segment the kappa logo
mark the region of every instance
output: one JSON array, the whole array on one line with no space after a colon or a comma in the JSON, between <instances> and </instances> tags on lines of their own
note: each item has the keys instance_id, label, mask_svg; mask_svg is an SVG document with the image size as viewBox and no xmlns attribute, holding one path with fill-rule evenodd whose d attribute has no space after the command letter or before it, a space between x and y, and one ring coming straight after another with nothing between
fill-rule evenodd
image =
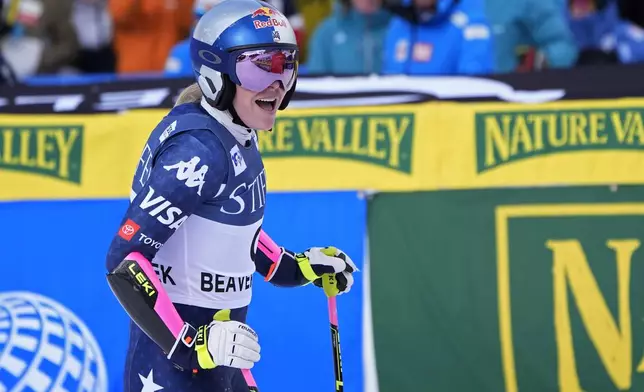
<instances>
[{"instance_id":1,"label":"kappa logo","mask_svg":"<svg viewBox=\"0 0 644 392\"><path fill-rule=\"evenodd\" d=\"M205 183L205 176L208 170L208 165L203 165L197 171L197 166L201 159L196 156L187 162L181 161L177 164L164 166L164 170L170 171L176 169L177 171L176 178L181 181L185 181L185 185L190 188L198 187L197 192L200 197L201 195L202 188Z\"/></svg>"},{"instance_id":2,"label":"kappa logo","mask_svg":"<svg viewBox=\"0 0 644 392\"><path fill-rule=\"evenodd\" d=\"M236 145L230 150L230 154L233 165L235 176L237 176L246 170L247 167L242 155L237 145Z\"/></svg>"}]
</instances>

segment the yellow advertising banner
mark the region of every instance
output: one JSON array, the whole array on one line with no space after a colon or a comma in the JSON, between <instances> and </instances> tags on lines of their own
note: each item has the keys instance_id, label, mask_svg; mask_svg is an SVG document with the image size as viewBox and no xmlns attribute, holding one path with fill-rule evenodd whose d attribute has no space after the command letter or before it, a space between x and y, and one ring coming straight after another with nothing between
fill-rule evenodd
<instances>
[{"instance_id":1,"label":"yellow advertising banner","mask_svg":"<svg viewBox=\"0 0 644 392\"><path fill-rule=\"evenodd\" d=\"M133 111L121 114L69 115L0 115L0 200L68 199L91 198L121 198L128 197L133 174L147 136L164 114L159 110L147 111Z\"/></svg>"},{"instance_id":2,"label":"yellow advertising banner","mask_svg":"<svg viewBox=\"0 0 644 392\"><path fill-rule=\"evenodd\" d=\"M397 106L339 108L332 110L326 109L292 110L280 116L272 132L260 132L259 145L265 160L268 188L274 191L291 190L405 190L420 189L430 174L428 162L432 134L427 127L431 122L431 104L410 104Z\"/></svg>"},{"instance_id":3,"label":"yellow advertising banner","mask_svg":"<svg viewBox=\"0 0 644 392\"><path fill-rule=\"evenodd\" d=\"M617 99L608 101L601 100L553 102L535 105L498 103L462 104L443 102L433 104L430 126L431 144L428 148L431 177L423 184L425 189L454 189L564 185L644 184L644 173L640 168L644 167L644 99Z\"/></svg>"},{"instance_id":4,"label":"yellow advertising banner","mask_svg":"<svg viewBox=\"0 0 644 392\"><path fill-rule=\"evenodd\" d=\"M259 142L267 171L267 186L270 191L353 190L401 191L561 185L644 184L644 99L622 99L606 101L562 101L543 104L477 103L436 102L390 106L333 108L329 109L292 109L281 113L272 132L259 132ZM165 110L135 110L117 114L67 115L0 115L0 200L103 198L126 198L129 194L131 180L148 134L165 114Z\"/></svg>"}]
</instances>

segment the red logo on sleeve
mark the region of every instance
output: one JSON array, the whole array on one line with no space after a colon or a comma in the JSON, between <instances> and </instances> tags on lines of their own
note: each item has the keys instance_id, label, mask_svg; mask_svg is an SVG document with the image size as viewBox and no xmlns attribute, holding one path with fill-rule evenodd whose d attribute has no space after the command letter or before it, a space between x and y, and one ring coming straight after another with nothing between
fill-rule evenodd
<instances>
[{"instance_id":1,"label":"red logo on sleeve","mask_svg":"<svg viewBox=\"0 0 644 392\"><path fill-rule=\"evenodd\" d=\"M139 231L140 227L139 225L130 219L127 219L127 220L124 225L120 228L119 232L119 236L124 239L128 241L130 241L135 234Z\"/></svg>"}]
</instances>

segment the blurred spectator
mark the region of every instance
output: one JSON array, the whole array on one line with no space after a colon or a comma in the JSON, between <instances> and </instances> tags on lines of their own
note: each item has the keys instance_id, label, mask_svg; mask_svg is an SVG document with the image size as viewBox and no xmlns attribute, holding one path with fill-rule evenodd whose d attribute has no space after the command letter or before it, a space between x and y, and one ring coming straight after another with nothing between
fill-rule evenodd
<instances>
[{"instance_id":1,"label":"blurred spectator","mask_svg":"<svg viewBox=\"0 0 644 392\"><path fill-rule=\"evenodd\" d=\"M75 0L73 11L73 19L80 45L80 49L75 64L77 69L84 73L115 73L116 60L112 45L113 35L113 28L111 16L108 7L107 0Z\"/></svg>"},{"instance_id":2,"label":"blurred spectator","mask_svg":"<svg viewBox=\"0 0 644 392\"><path fill-rule=\"evenodd\" d=\"M295 6L297 7L298 13L303 19L303 30L308 34L314 31L320 23L330 15L337 0L294 0ZM299 44L301 62L305 62L308 57L308 46L309 40L307 39Z\"/></svg>"},{"instance_id":3,"label":"blurred spectator","mask_svg":"<svg viewBox=\"0 0 644 392\"><path fill-rule=\"evenodd\" d=\"M382 73L389 74L427 75L434 74L484 74L492 72L494 56L490 30L486 19L483 5L477 0L404 0L401 7L391 8L397 15L390 23L385 45L385 63Z\"/></svg>"},{"instance_id":4,"label":"blurred spectator","mask_svg":"<svg viewBox=\"0 0 644 392\"><path fill-rule=\"evenodd\" d=\"M305 33L304 16L300 13L294 0L264 0L268 3L272 5L286 16L289 22L294 30L298 44L298 46L302 45L305 41L306 37Z\"/></svg>"},{"instance_id":5,"label":"blurred spectator","mask_svg":"<svg viewBox=\"0 0 644 392\"><path fill-rule=\"evenodd\" d=\"M6 36L10 31L12 27L8 24L9 4L7 0L0 0L0 39Z\"/></svg>"},{"instance_id":6,"label":"blurred spectator","mask_svg":"<svg viewBox=\"0 0 644 392\"><path fill-rule=\"evenodd\" d=\"M640 62L644 61L644 30L635 23L621 18L617 2L613 0L569 0L569 6L570 24L580 49L577 65L591 65Z\"/></svg>"},{"instance_id":7,"label":"blurred spectator","mask_svg":"<svg viewBox=\"0 0 644 392\"><path fill-rule=\"evenodd\" d=\"M627 64L628 63L637 63L644 62L644 30L636 24L626 23L619 26L617 32L618 48L618 57L621 63Z\"/></svg>"},{"instance_id":8,"label":"blurred spectator","mask_svg":"<svg viewBox=\"0 0 644 392\"><path fill-rule=\"evenodd\" d=\"M644 62L644 29L638 24L632 21L632 20L620 20L617 26L616 31L617 51L618 57L621 63L633 63ZM634 19L638 16L634 15Z\"/></svg>"},{"instance_id":9,"label":"blurred spectator","mask_svg":"<svg viewBox=\"0 0 644 392\"><path fill-rule=\"evenodd\" d=\"M309 74L376 74L381 72L383 60L383 46L388 24L391 18L390 13L382 8L380 0L346 0L336 5L333 14L321 22L314 31L308 46L309 55L306 66Z\"/></svg>"},{"instance_id":10,"label":"blurred spectator","mask_svg":"<svg viewBox=\"0 0 644 392\"><path fill-rule=\"evenodd\" d=\"M190 55L190 34L172 48L165 65L165 72L169 75L189 75L193 73ZM223 0L195 0L194 4L193 13L194 19L193 24L193 28L201 17L211 8Z\"/></svg>"},{"instance_id":11,"label":"blurred spectator","mask_svg":"<svg viewBox=\"0 0 644 392\"><path fill-rule=\"evenodd\" d=\"M188 35L185 39L173 47L167 60L165 67L166 74L175 76L182 75L191 75L193 71L190 58L190 40ZM274 6L286 16L294 29L299 43L304 38L303 25L303 20L300 14L296 10L292 0L273 0L266 2ZM212 6L224 0L195 0L193 12L194 18L194 25Z\"/></svg>"},{"instance_id":12,"label":"blurred spectator","mask_svg":"<svg viewBox=\"0 0 644 392\"><path fill-rule=\"evenodd\" d=\"M5 0L3 15L6 25L10 27L10 31L4 39L1 45L1 51L6 60L20 79L37 73L44 74L54 74L70 70L78 50L78 43L76 34L71 21L73 0Z\"/></svg>"},{"instance_id":13,"label":"blurred spectator","mask_svg":"<svg viewBox=\"0 0 644 392\"><path fill-rule=\"evenodd\" d=\"M644 1L640 0L618 0L619 9L621 18L629 21L637 25L641 28L644 28Z\"/></svg>"},{"instance_id":14,"label":"blurred spectator","mask_svg":"<svg viewBox=\"0 0 644 392\"><path fill-rule=\"evenodd\" d=\"M112 14L115 30L114 45L117 57L117 69L119 73L163 71L169 52L174 45L189 34L193 20L192 11L192 0L109 0L109 8Z\"/></svg>"},{"instance_id":15,"label":"blurred spectator","mask_svg":"<svg viewBox=\"0 0 644 392\"><path fill-rule=\"evenodd\" d=\"M619 23L620 22L616 3L611 1L597 0L569 0L569 24L579 50L579 56L577 61L577 65L585 65L618 63L618 59L616 53L616 30Z\"/></svg>"},{"instance_id":16,"label":"blurred spectator","mask_svg":"<svg viewBox=\"0 0 644 392\"><path fill-rule=\"evenodd\" d=\"M0 52L0 87L7 86L15 86L17 82L15 75L11 67L4 59L4 58Z\"/></svg>"},{"instance_id":17,"label":"blurred spectator","mask_svg":"<svg viewBox=\"0 0 644 392\"><path fill-rule=\"evenodd\" d=\"M9 85L11 86L15 85L16 81L15 75L12 69L6 61L0 51L0 87ZM0 19L0 41L9 31L9 27L6 22L4 11L6 9L3 2L0 1Z\"/></svg>"},{"instance_id":18,"label":"blurred spectator","mask_svg":"<svg viewBox=\"0 0 644 392\"><path fill-rule=\"evenodd\" d=\"M496 71L502 73L516 71L519 64L519 54L517 50L526 46L532 47L543 56L546 64L553 68L563 68L573 66L577 58L578 51L561 5L557 0L485 0L488 17L494 37L494 47L496 55Z\"/></svg>"}]
</instances>

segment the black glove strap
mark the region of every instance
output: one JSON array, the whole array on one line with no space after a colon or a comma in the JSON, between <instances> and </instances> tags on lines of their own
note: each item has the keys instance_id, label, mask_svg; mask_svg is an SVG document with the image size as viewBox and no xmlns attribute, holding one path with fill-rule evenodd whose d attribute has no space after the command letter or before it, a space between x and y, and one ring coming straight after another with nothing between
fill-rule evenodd
<instances>
[{"instance_id":1,"label":"black glove strap","mask_svg":"<svg viewBox=\"0 0 644 392\"><path fill-rule=\"evenodd\" d=\"M194 351L193 347L195 343L198 330L191 325L185 322L179 334L179 335L167 356L167 358L173 362L176 366L182 370L194 368L193 362L195 362L194 355Z\"/></svg>"}]
</instances>

